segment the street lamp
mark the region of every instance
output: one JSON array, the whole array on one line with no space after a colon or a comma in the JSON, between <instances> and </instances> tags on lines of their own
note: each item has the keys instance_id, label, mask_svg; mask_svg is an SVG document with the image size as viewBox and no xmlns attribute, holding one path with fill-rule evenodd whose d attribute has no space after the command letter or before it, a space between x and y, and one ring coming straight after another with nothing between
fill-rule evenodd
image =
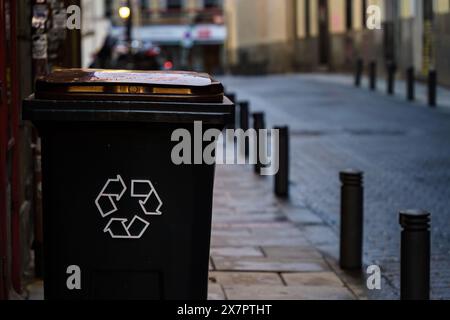
<instances>
[{"instance_id":1,"label":"street lamp","mask_svg":"<svg viewBox=\"0 0 450 320\"><path fill-rule=\"evenodd\" d=\"M123 19L125 20L129 18L131 13L131 9L127 6L123 6L119 8L119 16Z\"/></svg>"},{"instance_id":2,"label":"street lamp","mask_svg":"<svg viewBox=\"0 0 450 320\"><path fill-rule=\"evenodd\" d=\"M121 19L125 20L126 24L126 28L125 39L129 44L131 49L132 28L132 12L131 1L127 0L124 5L120 7L118 12Z\"/></svg>"}]
</instances>

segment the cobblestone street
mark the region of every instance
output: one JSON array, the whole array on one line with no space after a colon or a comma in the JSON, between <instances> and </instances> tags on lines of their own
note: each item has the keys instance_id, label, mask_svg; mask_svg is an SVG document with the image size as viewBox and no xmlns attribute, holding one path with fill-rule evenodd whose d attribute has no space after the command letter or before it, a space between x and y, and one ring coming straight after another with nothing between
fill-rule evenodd
<instances>
[{"instance_id":1,"label":"cobblestone street","mask_svg":"<svg viewBox=\"0 0 450 320\"><path fill-rule=\"evenodd\" d=\"M399 96L389 97L385 95L383 86L379 85L380 92L354 88L351 77L327 75L286 75L261 77L228 77L222 79L229 92L235 92L239 100L249 100L251 111L265 111L268 126L289 124L291 132L291 203L283 205L272 199L272 179L262 178L256 187L242 178L228 189L227 197L219 194L215 206L216 224L213 233L213 246L244 246L243 255L256 257L240 260L222 258L230 252L213 249L213 265L219 270L257 271L263 253L271 257L263 247L280 245L269 241L281 226L281 245L292 244L301 247L306 239L321 255L337 258L339 227L339 171L351 167L365 171L365 219L364 242L365 264L379 264L383 272L382 291L368 293L369 298L397 298L399 290L399 269L400 227L398 223L398 211L407 208L423 208L432 212L432 299L450 298L450 209L450 142L450 120L448 91L441 89L441 107L435 110L427 108L423 102L409 103ZM325 267L320 264L307 264L317 252L303 259L297 258L289 271L318 271ZM239 167L224 168L219 166L216 189L218 193L230 177L239 173ZM245 290L228 289L230 298L245 296ZM275 264L262 269L281 272L281 282L290 283ZM226 219L234 219L245 225L226 227ZM262 231L260 220L268 219L274 225ZM266 236L257 236L250 239L245 232L261 232ZM241 210L250 210L244 219L238 219ZM255 213L248 226L244 220L251 216L250 211ZM248 188L260 188L256 194ZM289 255L290 249L278 252ZM241 255L231 249L233 257ZM232 276L222 282L232 281ZM297 256L301 250L294 250Z\"/></svg>"}]
</instances>

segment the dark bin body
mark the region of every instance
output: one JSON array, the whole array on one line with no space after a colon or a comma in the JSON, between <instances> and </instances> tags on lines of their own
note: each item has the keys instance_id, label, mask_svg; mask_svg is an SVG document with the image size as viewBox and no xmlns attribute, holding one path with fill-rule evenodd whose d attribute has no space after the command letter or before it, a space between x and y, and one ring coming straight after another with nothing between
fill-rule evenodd
<instances>
[{"instance_id":1,"label":"dark bin body","mask_svg":"<svg viewBox=\"0 0 450 320\"><path fill-rule=\"evenodd\" d=\"M45 299L206 299L208 274L214 165L174 165L171 159L172 148L179 142L171 142L172 130L186 128L194 138L193 121L203 121L203 129L214 128L221 129L234 118L233 104L225 97L223 102L199 103L132 101L62 101L31 98L24 102L24 118L33 121L39 130L42 140L45 274L44 285ZM158 206L157 198L153 197L142 206L140 202L146 199L132 197L131 181L149 180L159 197L161 215L144 215L143 210L154 211ZM119 211L102 218L95 199L100 199L101 206L109 207L108 197L100 195L107 179L114 179L106 193L119 195L125 190L118 177L124 181L126 189L119 200L112 198ZM69 290L66 284L68 278L67 269L71 264L81 268L81 289ZM136 215L149 223L141 236L142 224L130 225ZM113 217L127 220L124 225L120 220L107 226ZM149 194L149 189L136 190L137 184L134 193ZM124 226L131 226L125 235ZM119 238L132 235L140 238Z\"/></svg>"}]
</instances>

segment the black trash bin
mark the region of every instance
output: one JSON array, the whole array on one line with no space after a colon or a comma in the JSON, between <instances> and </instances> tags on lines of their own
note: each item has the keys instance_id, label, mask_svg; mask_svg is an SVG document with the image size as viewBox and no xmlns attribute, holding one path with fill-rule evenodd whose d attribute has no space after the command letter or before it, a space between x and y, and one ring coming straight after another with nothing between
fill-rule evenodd
<instances>
[{"instance_id":1,"label":"black trash bin","mask_svg":"<svg viewBox=\"0 0 450 320\"><path fill-rule=\"evenodd\" d=\"M194 139L194 121L202 121L203 129L214 128L221 129L234 121L234 104L224 96L221 84L205 74L181 72L143 72L69 69L57 71L37 81L35 94L23 102L23 119L32 121L39 131L42 141L43 195L44 221L44 294L46 299L206 299L208 274L214 165L200 164L175 165L171 159L172 148L180 142L170 141L174 129L186 129Z\"/></svg>"}]
</instances>

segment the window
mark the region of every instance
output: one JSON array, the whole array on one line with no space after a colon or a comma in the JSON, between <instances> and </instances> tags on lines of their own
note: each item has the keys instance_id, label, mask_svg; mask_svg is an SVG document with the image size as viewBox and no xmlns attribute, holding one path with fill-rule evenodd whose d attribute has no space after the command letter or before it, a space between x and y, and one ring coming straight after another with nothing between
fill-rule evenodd
<instances>
[{"instance_id":1,"label":"window","mask_svg":"<svg viewBox=\"0 0 450 320\"><path fill-rule=\"evenodd\" d=\"M113 8L112 4L112 0L105 0L105 8L104 6L105 13L105 17L110 18L112 16Z\"/></svg>"},{"instance_id":2,"label":"window","mask_svg":"<svg viewBox=\"0 0 450 320\"><path fill-rule=\"evenodd\" d=\"M141 10L145 10L144 11L149 9L150 7L150 5L149 0L141 0L139 1Z\"/></svg>"},{"instance_id":3,"label":"window","mask_svg":"<svg viewBox=\"0 0 450 320\"><path fill-rule=\"evenodd\" d=\"M309 37L310 35L310 0L305 0L305 33L306 37Z\"/></svg>"},{"instance_id":4,"label":"window","mask_svg":"<svg viewBox=\"0 0 450 320\"><path fill-rule=\"evenodd\" d=\"M353 29L353 0L346 0L346 30L349 31Z\"/></svg>"},{"instance_id":5,"label":"window","mask_svg":"<svg viewBox=\"0 0 450 320\"><path fill-rule=\"evenodd\" d=\"M204 0L204 8L209 9L215 8L219 8L220 6L220 0Z\"/></svg>"},{"instance_id":6,"label":"window","mask_svg":"<svg viewBox=\"0 0 450 320\"><path fill-rule=\"evenodd\" d=\"M434 16L433 7L433 1L431 0L424 0L423 7L423 12L424 20L433 20L433 14Z\"/></svg>"},{"instance_id":7,"label":"window","mask_svg":"<svg viewBox=\"0 0 450 320\"><path fill-rule=\"evenodd\" d=\"M367 0L362 0L362 24L363 28L366 28L367 16Z\"/></svg>"},{"instance_id":8,"label":"window","mask_svg":"<svg viewBox=\"0 0 450 320\"><path fill-rule=\"evenodd\" d=\"M183 6L182 0L167 0L167 9L170 10L181 10Z\"/></svg>"}]
</instances>

